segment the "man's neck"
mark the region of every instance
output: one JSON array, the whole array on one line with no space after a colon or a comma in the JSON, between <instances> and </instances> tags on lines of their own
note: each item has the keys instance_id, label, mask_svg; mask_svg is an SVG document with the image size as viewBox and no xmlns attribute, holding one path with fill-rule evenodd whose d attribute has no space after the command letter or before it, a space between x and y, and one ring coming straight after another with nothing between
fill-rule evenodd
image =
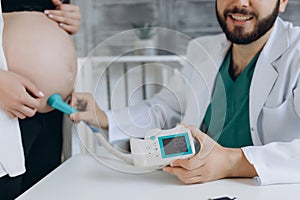
<instances>
[{"instance_id":1,"label":"man's neck","mask_svg":"<svg viewBox=\"0 0 300 200\"><path fill-rule=\"evenodd\" d=\"M253 58L263 47L269 38L273 28L267 32L267 33L257 40L249 44L245 45L243 45L233 44L232 52L232 56L233 68L235 77L237 77L247 66Z\"/></svg>"}]
</instances>

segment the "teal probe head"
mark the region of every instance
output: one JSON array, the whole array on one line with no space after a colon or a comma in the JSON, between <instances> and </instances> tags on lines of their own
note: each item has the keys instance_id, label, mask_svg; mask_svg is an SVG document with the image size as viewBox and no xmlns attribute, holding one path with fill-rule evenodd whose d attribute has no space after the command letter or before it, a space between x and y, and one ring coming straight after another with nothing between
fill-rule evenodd
<instances>
[{"instance_id":1,"label":"teal probe head","mask_svg":"<svg viewBox=\"0 0 300 200\"><path fill-rule=\"evenodd\" d=\"M52 107L68 115L69 115L75 112L79 112L68 104L62 100L61 95L55 93L48 98L47 103ZM90 123L86 122L86 124L94 133L98 133L100 131L95 127L93 127Z\"/></svg>"},{"instance_id":2,"label":"teal probe head","mask_svg":"<svg viewBox=\"0 0 300 200\"><path fill-rule=\"evenodd\" d=\"M61 95L60 95L56 93L52 95L48 98L47 103L52 107L68 115L69 115L75 112L79 112L77 110L72 107L62 100L62 99Z\"/></svg>"}]
</instances>

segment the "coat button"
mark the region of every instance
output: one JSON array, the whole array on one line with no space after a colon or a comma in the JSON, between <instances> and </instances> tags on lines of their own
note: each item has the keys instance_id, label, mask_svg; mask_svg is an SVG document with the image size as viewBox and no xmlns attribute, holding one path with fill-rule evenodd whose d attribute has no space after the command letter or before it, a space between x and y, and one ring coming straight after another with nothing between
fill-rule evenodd
<instances>
[{"instance_id":1,"label":"coat button","mask_svg":"<svg viewBox=\"0 0 300 200\"><path fill-rule=\"evenodd\" d=\"M251 132L254 132L254 128L252 126L251 128Z\"/></svg>"}]
</instances>

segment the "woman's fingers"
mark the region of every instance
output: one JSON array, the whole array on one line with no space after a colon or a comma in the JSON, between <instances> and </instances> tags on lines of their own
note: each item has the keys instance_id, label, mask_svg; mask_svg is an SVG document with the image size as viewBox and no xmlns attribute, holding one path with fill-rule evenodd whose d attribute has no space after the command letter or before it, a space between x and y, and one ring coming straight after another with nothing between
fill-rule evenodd
<instances>
[{"instance_id":1,"label":"woman's fingers","mask_svg":"<svg viewBox=\"0 0 300 200\"><path fill-rule=\"evenodd\" d=\"M70 25L62 23L59 23L59 26L66 31L70 33L74 33L78 31L78 30L77 26Z\"/></svg>"},{"instance_id":2,"label":"woman's fingers","mask_svg":"<svg viewBox=\"0 0 300 200\"><path fill-rule=\"evenodd\" d=\"M78 32L80 25L80 20L81 16L80 13L80 9L77 5L69 4L57 4L59 3L53 0L54 5L56 5L56 9L54 10L45 10L44 13L51 19L57 22L63 29L71 34ZM60 0L56 0L58 1Z\"/></svg>"},{"instance_id":3,"label":"woman's fingers","mask_svg":"<svg viewBox=\"0 0 300 200\"><path fill-rule=\"evenodd\" d=\"M68 18L76 20L79 20L80 19L80 15L78 15L78 13L70 11L62 10L45 10L44 13L48 15L51 19L53 15L54 17L58 16L56 17Z\"/></svg>"},{"instance_id":4,"label":"woman's fingers","mask_svg":"<svg viewBox=\"0 0 300 200\"><path fill-rule=\"evenodd\" d=\"M59 0L52 0L53 5L56 7L60 6L61 4L62 6L62 2Z\"/></svg>"}]
</instances>

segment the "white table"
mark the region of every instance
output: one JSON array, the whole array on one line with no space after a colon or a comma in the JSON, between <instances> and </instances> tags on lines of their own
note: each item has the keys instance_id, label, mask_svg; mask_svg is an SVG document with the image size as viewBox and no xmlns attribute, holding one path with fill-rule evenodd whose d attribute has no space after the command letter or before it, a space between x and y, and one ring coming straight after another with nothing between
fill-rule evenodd
<instances>
[{"instance_id":1,"label":"white table","mask_svg":"<svg viewBox=\"0 0 300 200\"><path fill-rule=\"evenodd\" d=\"M290 200L299 199L300 184L277 185L267 186L257 186L254 180L250 179L226 179L202 184L184 185L174 176L161 171L144 174L129 174L116 171L104 166L98 162L88 154L75 156L68 160L42 180L18 198L18 200L61 200L79 200L100 199L119 200L124 199L151 200L155 199L172 200L184 200L188 198L190 200L206 200L210 198L225 197L223 196L236 197L240 200Z\"/></svg>"}]
</instances>

